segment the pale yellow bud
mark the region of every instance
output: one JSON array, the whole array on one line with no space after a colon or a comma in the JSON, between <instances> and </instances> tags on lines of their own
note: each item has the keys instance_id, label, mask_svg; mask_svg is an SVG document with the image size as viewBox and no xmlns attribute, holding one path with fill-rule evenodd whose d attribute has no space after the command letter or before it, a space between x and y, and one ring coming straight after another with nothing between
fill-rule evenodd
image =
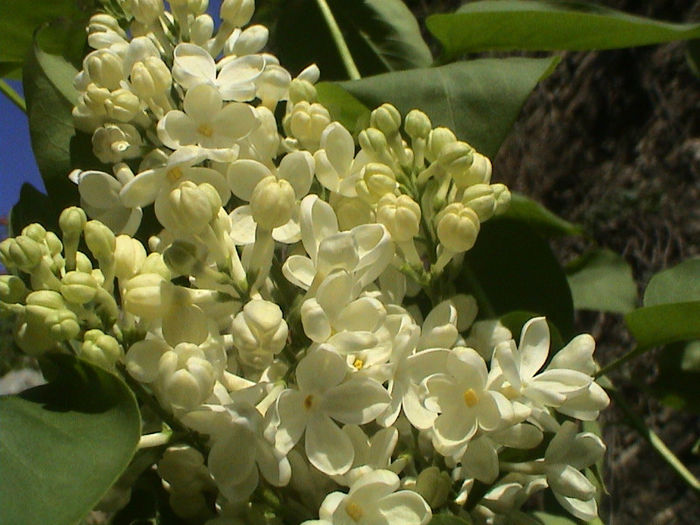
<instances>
[{"instance_id":1,"label":"pale yellow bud","mask_svg":"<svg viewBox=\"0 0 700 525\"><path fill-rule=\"evenodd\" d=\"M59 226L64 236L69 237L75 237L81 235L87 222L87 218L85 212L79 207L72 206L63 210L59 218Z\"/></svg>"},{"instance_id":2,"label":"pale yellow bud","mask_svg":"<svg viewBox=\"0 0 700 525\"><path fill-rule=\"evenodd\" d=\"M430 162L437 160L441 153L444 147L457 141L457 140L453 132L447 128L443 127L439 127L430 131L427 142L426 157Z\"/></svg>"},{"instance_id":3,"label":"pale yellow bud","mask_svg":"<svg viewBox=\"0 0 700 525\"><path fill-rule=\"evenodd\" d=\"M384 157L388 153L389 148L386 136L379 129L373 128L367 128L358 134L358 141L361 148L371 157L375 159Z\"/></svg>"},{"instance_id":4,"label":"pale yellow bud","mask_svg":"<svg viewBox=\"0 0 700 525\"><path fill-rule=\"evenodd\" d=\"M69 271L62 279L61 294L68 302L81 305L93 300L97 292L98 283L91 273L86 273L75 271Z\"/></svg>"},{"instance_id":5,"label":"pale yellow bud","mask_svg":"<svg viewBox=\"0 0 700 525\"><path fill-rule=\"evenodd\" d=\"M503 184L498 183L491 186L496 202L496 206L495 215L499 215L505 212L508 208L510 204L511 198L511 194L508 188Z\"/></svg>"},{"instance_id":6,"label":"pale yellow bud","mask_svg":"<svg viewBox=\"0 0 700 525\"><path fill-rule=\"evenodd\" d=\"M132 120L140 109L141 100L136 95L127 89L121 88L112 92L109 97L104 102L104 110L107 116L121 122L128 122Z\"/></svg>"},{"instance_id":7,"label":"pale yellow bud","mask_svg":"<svg viewBox=\"0 0 700 525\"><path fill-rule=\"evenodd\" d=\"M123 60L119 55L107 49L99 49L87 55L83 62L83 68L88 74L91 80L97 85L110 90L117 89L124 78L123 69Z\"/></svg>"},{"instance_id":8,"label":"pale yellow bud","mask_svg":"<svg viewBox=\"0 0 700 525\"><path fill-rule=\"evenodd\" d=\"M96 220L92 220L87 222L84 230L85 240L88 247L94 256L98 259L111 260L113 257L116 245L116 241L114 233L104 224Z\"/></svg>"},{"instance_id":9,"label":"pale yellow bud","mask_svg":"<svg viewBox=\"0 0 700 525\"><path fill-rule=\"evenodd\" d=\"M452 174L456 182L459 187L465 187L476 184L488 184L491 178L492 168L490 160L486 157L475 151L473 152L473 162L469 168L460 173Z\"/></svg>"},{"instance_id":10,"label":"pale yellow bud","mask_svg":"<svg viewBox=\"0 0 700 525\"><path fill-rule=\"evenodd\" d=\"M285 224L291 219L296 200L294 190L290 183L284 179L277 179L274 175L269 175L263 179L258 183L253 191L250 201L251 213L258 226L268 231Z\"/></svg>"},{"instance_id":11,"label":"pale yellow bud","mask_svg":"<svg viewBox=\"0 0 700 525\"><path fill-rule=\"evenodd\" d=\"M391 235L393 240L397 242L405 242L410 240L418 234L419 230L421 214L420 206L412 199L407 195L401 195L398 197L390 193L384 195L379 201L377 205L377 222L384 224Z\"/></svg>"},{"instance_id":12,"label":"pale yellow bud","mask_svg":"<svg viewBox=\"0 0 700 525\"><path fill-rule=\"evenodd\" d=\"M270 366L274 355L280 352L285 346L288 333L288 327L282 315L282 311L277 304L262 300L254 300L247 303L242 311L237 314L232 324L232 332L234 344L239 352L239 357L244 364L260 369Z\"/></svg>"},{"instance_id":13,"label":"pale yellow bud","mask_svg":"<svg viewBox=\"0 0 700 525\"><path fill-rule=\"evenodd\" d=\"M151 56L134 64L130 73L130 78L132 87L135 93L141 97L146 98L154 97L168 91L172 84L172 76L170 71L166 64L158 57Z\"/></svg>"},{"instance_id":14,"label":"pale yellow bud","mask_svg":"<svg viewBox=\"0 0 700 525\"><path fill-rule=\"evenodd\" d=\"M136 128L129 124L116 124L110 123L96 129L92 137L93 152L101 162L109 164L120 162L125 159L135 158L141 154L140 146L142 146L143 142L140 134Z\"/></svg>"},{"instance_id":15,"label":"pale yellow bud","mask_svg":"<svg viewBox=\"0 0 700 525\"><path fill-rule=\"evenodd\" d=\"M421 138L426 140L432 128L431 121L427 115L421 111L415 109L412 110L406 115L404 123L404 128L407 134L413 139Z\"/></svg>"},{"instance_id":16,"label":"pale yellow bud","mask_svg":"<svg viewBox=\"0 0 700 525\"><path fill-rule=\"evenodd\" d=\"M122 298L124 310L135 315L148 319L156 319L163 315L164 307L162 299L161 287L166 281L161 275L154 273L142 273L131 278L124 284L122 292Z\"/></svg>"},{"instance_id":17,"label":"pale yellow bud","mask_svg":"<svg viewBox=\"0 0 700 525\"><path fill-rule=\"evenodd\" d=\"M114 253L115 263L115 276L120 279L127 279L139 272L146 258L146 251L141 242L126 235L118 235L115 240L115 249Z\"/></svg>"},{"instance_id":18,"label":"pale yellow bud","mask_svg":"<svg viewBox=\"0 0 700 525\"><path fill-rule=\"evenodd\" d=\"M421 495L431 508L436 509L440 507L446 502L450 492L452 484L452 480L447 472L441 471L437 466L431 466L422 471L417 477L415 485L412 489Z\"/></svg>"},{"instance_id":19,"label":"pale yellow bud","mask_svg":"<svg viewBox=\"0 0 700 525\"><path fill-rule=\"evenodd\" d=\"M292 104L296 105L303 101L310 103L317 101L317 91L313 84L307 81L298 79L293 79L289 88L289 99Z\"/></svg>"},{"instance_id":20,"label":"pale yellow bud","mask_svg":"<svg viewBox=\"0 0 700 525\"><path fill-rule=\"evenodd\" d=\"M104 333L100 330L96 329L85 331L83 343L81 346L80 357L99 366L109 370L114 370L115 364L123 358L124 354L123 349L117 340L113 337Z\"/></svg>"},{"instance_id":21,"label":"pale yellow bud","mask_svg":"<svg viewBox=\"0 0 700 525\"><path fill-rule=\"evenodd\" d=\"M370 123L373 128L376 128L388 137L390 137L398 133L401 123L401 116L398 110L391 104L385 103L371 112L370 119Z\"/></svg>"},{"instance_id":22,"label":"pale yellow bud","mask_svg":"<svg viewBox=\"0 0 700 525\"><path fill-rule=\"evenodd\" d=\"M472 248L476 240L480 228L480 224L478 216L475 211L461 203L451 203L436 216L437 228L437 235L442 245L449 250L456 253L464 252Z\"/></svg>"},{"instance_id":23,"label":"pale yellow bud","mask_svg":"<svg viewBox=\"0 0 700 525\"><path fill-rule=\"evenodd\" d=\"M165 199L155 201L155 213L162 226L177 236L196 235L203 231L218 212L222 202L216 191L208 182L198 185L190 181L185 181L171 191ZM218 201L212 200L215 194ZM208 187L214 191L209 191Z\"/></svg>"},{"instance_id":24,"label":"pale yellow bud","mask_svg":"<svg viewBox=\"0 0 700 525\"><path fill-rule=\"evenodd\" d=\"M294 105L291 113L285 119L285 128L290 135L300 141L302 146L313 151L317 149L320 142L321 135L325 129L331 122L331 118L327 109L319 103L308 104L305 100Z\"/></svg>"},{"instance_id":25,"label":"pale yellow bud","mask_svg":"<svg viewBox=\"0 0 700 525\"><path fill-rule=\"evenodd\" d=\"M127 7L134 17L136 21L147 26L152 25L164 12L164 5L162 0L128 0Z\"/></svg>"},{"instance_id":26,"label":"pale yellow bud","mask_svg":"<svg viewBox=\"0 0 700 525\"><path fill-rule=\"evenodd\" d=\"M392 169L384 164L378 163L369 163L362 170L362 178L356 184L356 189L358 196L370 204L376 204L386 193L393 193L398 186Z\"/></svg>"},{"instance_id":27,"label":"pale yellow bud","mask_svg":"<svg viewBox=\"0 0 700 525\"><path fill-rule=\"evenodd\" d=\"M221 5L220 16L222 20L236 27L241 27L247 24L252 17L255 9L255 4L254 0L224 0Z\"/></svg>"},{"instance_id":28,"label":"pale yellow bud","mask_svg":"<svg viewBox=\"0 0 700 525\"><path fill-rule=\"evenodd\" d=\"M449 176L452 177L458 187L463 188L470 184L472 179L468 175L469 169L472 165L474 158L474 151L472 147L465 142L458 141L445 145L441 150L437 161L439 165L443 167Z\"/></svg>"},{"instance_id":29,"label":"pale yellow bud","mask_svg":"<svg viewBox=\"0 0 700 525\"><path fill-rule=\"evenodd\" d=\"M190 32L191 42L197 45L204 47L207 41L212 37L214 29L214 20L207 14L203 14L196 17L190 28Z\"/></svg>"},{"instance_id":30,"label":"pale yellow bud","mask_svg":"<svg viewBox=\"0 0 700 525\"><path fill-rule=\"evenodd\" d=\"M17 268L25 272L30 273L35 267L39 265L44 255L44 251L41 244L26 236L22 236L6 239L0 242L0 262L8 268Z\"/></svg>"},{"instance_id":31,"label":"pale yellow bud","mask_svg":"<svg viewBox=\"0 0 700 525\"><path fill-rule=\"evenodd\" d=\"M481 222L485 221L492 217L496 208L496 201L492 187L486 184L476 184L469 187L465 190L461 200L463 204L467 205L477 213Z\"/></svg>"}]
</instances>

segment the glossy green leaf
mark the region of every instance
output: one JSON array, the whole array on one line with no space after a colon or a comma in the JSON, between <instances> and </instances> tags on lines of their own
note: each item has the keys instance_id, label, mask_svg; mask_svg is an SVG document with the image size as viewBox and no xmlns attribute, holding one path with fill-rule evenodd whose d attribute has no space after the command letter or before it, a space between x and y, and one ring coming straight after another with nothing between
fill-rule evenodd
<instances>
[{"instance_id":1,"label":"glossy green leaf","mask_svg":"<svg viewBox=\"0 0 700 525\"><path fill-rule=\"evenodd\" d=\"M315 86L317 91L319 100L329 111L333 119L339 122L354 135L369 126L370 110L356 98L338 85L333 83L325 82L321 82Z\"/></svg>"},{"instance_id":2,"label":"glossy green leaf","mask_svg":"<svg viewBox=\"0 0 700 525\"><path fill-rule=\"evenodd\" d=\"M468 142L485 155L493 157L510 130L524 103L538 82L550 73L559 60L555 57L538 59L516 57L503 59L482 59L456 63L445 66L383 74L354 81L340 82L341 86L370 108L374 108L386 102L394 104L403 115L418 107L431 118L433 126L446 126L453 130L459 138Z\"/></svg>"},{"instance_id":3,"label":"glossy green leaf","mask_svg":"<svg viewBox=\"0 0 700 525\"><path fill-rule=\"evenodd\" d=\"M581 226L568 222L555 214L537 202L517 192L513 192L511 196L511 202L504 216L510 218L527 223L531 227L539 233L545 236L550 237L574 235L580 235L584 232Z\"/></svg>"},{"instance_id":4,"label":"glossy green leaf","mask_svg":"<svg viewBox=\"0 0 700 525\"><path fill-rule=\"evenodd\" d=\"M632 15L587 2L567 1L506 0L496 1L488 0L464 4L455 14L441 14L430 16L426 22L428 29L442 43L446 59L453 58L461 54L494 50L583 50L606 49L640 46L684 39L700 38L700 24L682 24L670 23Z\"/></svg>"},{"instance_id":5,"label":"glossy green leaf","mask_svg":"<svg viewBox=\"0 0 700 525\"><path fill-rule=\"evenodd\" d=\"M0 75L4 76L21 69L26 57L32 48L34 33L40 26L54 20L59 19L64 22L75 21L74 29L83 25L92 10L94 2L87 0L56 0L40 2L33 2L17 0L0 0L0 62ZM55 52L64 45L64 40L62 36L53 34L46 38L44 49ZM73 37L74 42L81 42L84 32L75 31Z\"/></svg>"},{"instance_id":6,"label":"glossy green leaf","mask_svg":"<svg viewBox=\"0 0 700 525\"><path fill-rule=\"evenodd\" d=\"M607 249L594 249L581 256L567 267L567 277L576 309L598 310L607 312L626 313L634 310L637 305L637 287L633 277L631 268L621 256Z\"/></svg>"},{"instance_id":7,"label":"glossy green leaf","mask_svg":"<svg viewBox=\"0 0 700 525\"><path fill-rule=\"evenodd\" d=\"M50 358L55 377L51 382L16 395L0 397L0 462L2 469L0 480L0 521L4 524L75 524L97 503L127 466L136 448L140 435L140 417L135 398L126 385L114 375L68 355L57 355Z\"/></svg>"},{"instance_id":8,"label":"glossy green leaf","mask_svg":"<svg viewBox=\"0 0 700 525\"><path fill-rule=\"evenodd\" d=\"M664 403L676 409L685 410L700 413L700 340L687 343L677 343L667 346L658 356L658 373L650 391Z\"/></svg>"},{"instance_id":9,"label":"glossy green leaf","mask_svg":"<svg viewBox=\"0 0 700 525\"><path fill-rule=\"evenodd\" d=\"M672 268L660 272L653 276L649 282L644 294L643 305L648 306L680 302L687 302L700 301L700 257L687 260Z\"/></svg>"},{"instance_id":10,"label":"glossy green leaf","mask_svg":"<svg viewBox=\"0 0 700 525\"><path fill-rule=\"evenodd\" d=\"M500 316L518 310L533 312L543 315L557 327L565 340L571 337L573 329L573 303L564 272L546 241L526 225L509 219L498 219L487 222L483 225L475 246L465 256L462 272L458 281L465 287L458 291L474 293L486 317Z\"/></svg>"},{"instance_id":11,"label":"glossy green leaf","mask_svg":"<svg viewBox=\"0 0 700 525\"><path fill-rule=\"evenodd\" d=\"M341 31L356 65L363 76L385 72L429 66L432 62L432 55L421 35L417 20L401 0L326 0ZM255 20L269 26L271 30L270 49L290 71L297 72L311 63L316 63L320 68L324 80L349 79L328 26L321 13L317 0L284 0L261 6Z\"/></svg>"},{"instance_id":12,"label":"glossy green leaf","mask_svg":"<svg viewBox=\"0 0 700 525\"><path fill-rule=\"evenodd\" d=\"M68 39L68 29L62 26L56 27L52 26L38 32L36 44L24 67L23 84L26 98L32 147L45 187L50 198L54 214L58 215L63 208L78 203L77 187L68 180L68 174L75 168L85 169L102 167L92 153L91 141L88 135L77 132L73 124L72 109L79 95L73 86L73 80L78 71L63 55L47 53L42 47L45 34L61 33Z\"/></svg>"},{"instance_id":13,"label":"glossy green leaf","mask_svg":"<svg viewBox=\"0 0 700 525\"><path fill-rule=\"evenodd\" d=\"M681 341L687 341L700 338L700 301L662 304L640 308L629 313L624 317L629 330L637 341L639 349L645 349L664 344Z\"/></svg>"}]
</instances>

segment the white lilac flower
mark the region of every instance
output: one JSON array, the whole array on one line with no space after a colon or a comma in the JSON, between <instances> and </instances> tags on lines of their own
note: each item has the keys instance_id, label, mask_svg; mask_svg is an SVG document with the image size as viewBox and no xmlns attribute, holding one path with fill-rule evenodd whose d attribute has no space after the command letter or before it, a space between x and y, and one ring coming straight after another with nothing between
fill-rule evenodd
<instances>
[{"instance_id":1,"label":"white lilac flower","mask_svg":"<svg viewBox=\"0 0 700 525\"><path fill-rule=\"evenodd\" d=\"M370 161L364 151L360 151L355 158L355 144L349 131L338 122L332 122L325 129L321 135L320 144L320 149L313 154L316 161L316 176L320 183L329 190L347 197L357 197L355 186L362 174L362 168Z\"/></svg>"},{"instance_id":2,"label":"white lilac flower","mask_svg":"<svg viewBox=\"0 0 700 525\"><path fill-rule=\"evenodd\" d=\"M478 430L493 431L507 425L513 419L513 408L509 400L500 393L488 388L488 374L485 362L474 349L462 348L454 348L447 356L445 371L427 377L423 382L426 393L425 408L439 414L432 425L433 442L437 450L444 455L451 455L463 449Z\"/></svg>"},{"instance_id":3,"label":"white lilac flower","mask_svg":"<svg viewBox=\"0 0 700 525\"><path fill-rule=\"evenodd\" d=\"M344 359L336 353L322 347L311 352L298 363L296 373L298 389L287 389L280 394L275 405L276 417L273 433L276 449L285 455L305 434L305 452L311 464L326 474L343 474L353 466L354 448L350 439L336 424L334 420L347 424L365 424L375 419L388 406L389 394L378 382L361 376L352 376L346 380L347 370Z\"/></svg>"},{"instance_id":4,"label":"white lilac flower","mask_svg":"<svg viewBox=\"0 0 700 525\"><path fill-rule=\"evenodd\" d=\"M252 107L247 104L235 102L224 105L221 96L216 88L208 84L199 84L187 91L183 104L184 112L179 110L173 110L167 113L158 123L158 135L163 144L174 150L187 145L196 145L206 148L222 149L227 148L232 148L236 142L248 136L259 124Z\"/></svg>"},{"instance_id":5,"label":"white lilac flower","mask_svg":"<svg viewBox=\"0 0 700 525\"><path fill-rule=\"evenodd\" d=\"M400 485L399 477L392 472L385 470L377 470L361 477L354 482L348 493L334 492L326 497L319 510L319 520L304 521L304 525L349 525L353 524L368 525L388 525L401 523L403 525L426 525L433 516L429 506L418 493L408 490L397 490Z\"/></svg>"}]
</instances>

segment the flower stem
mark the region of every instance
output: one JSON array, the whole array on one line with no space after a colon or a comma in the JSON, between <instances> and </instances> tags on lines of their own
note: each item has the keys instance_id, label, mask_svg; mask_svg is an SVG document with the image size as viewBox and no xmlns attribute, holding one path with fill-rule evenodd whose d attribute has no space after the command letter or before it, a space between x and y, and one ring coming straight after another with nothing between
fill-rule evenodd
<instances>
[{"instance_id":1,"label":"flower stem","mask_svg":"<svg viewBox=\"0 0 700 525\"><path fill-rule=\"evenodd\" d=\"M349 77L352 80L357 80L361 78L359 71L353 59L349 49L335 18L330 8L325 0L316 0L318 6L329 28L332 37L338 49L339 53Z\"/></svg>"},{"instance_id":2,"label":"flower stem","mask_svg":"<svg viewBox=\"0 0 700 525\"><path fill-rule=\"evenodd\" d=\"M26 103L23 97L12 88L8 83L1 79L0 80L0 91L12 102L20 109L25 113L27 112Z\"/></svg>"}]
</instances>

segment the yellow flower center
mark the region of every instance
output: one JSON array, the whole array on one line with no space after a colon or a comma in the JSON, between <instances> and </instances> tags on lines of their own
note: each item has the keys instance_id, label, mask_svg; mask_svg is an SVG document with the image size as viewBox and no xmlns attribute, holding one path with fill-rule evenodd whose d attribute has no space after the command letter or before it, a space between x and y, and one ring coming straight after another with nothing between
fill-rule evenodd
<instances>
[{"instance_id":1,"label":"yellow flower center","mask_svg":"<svg viewBox=\"0 0 700 525\"><path fill-rule=\"evenodd\" d=\"M353 366L358 370L362 369L364 365L364 361L362 359L358 358L356 358L353 363Z\"/></svg>"},{"instance_id":2,"label":"yellow flower center","mask_svg":"<svg viewBox=\"0 0 700 525\"><path fill-rule=\"evenodd\" d=\"M475 406L478 402L479 398L476 392L472 388L468 388L463 394L464 400L467 406L471 407Z\"/></svg>"},{"instance_id":3,"label":"yellow flower center","mask_svg":"<svg viewBox=\"0 0 700 525\"><path fill-rule=\"evenodd\" d=\"M206 124L201 124L197 129L198 133L208 138L212 136L214 131L212 127L208 124L204 123Z\"/></svg>"},{"instance_id":4,"label":"yellow flower center","mask_svg":"<svg viewBox=\"0 0 700 525\"><path fill-rule=\"evenodd\" d=\"M511 399L515 399L519 397L519 393L513 386L508 384L509 385L505 386L502 390L502 393L506 398Z\"/></svg>"},{"instance_id":5,"label":"yellow flower center","mask_svg":"<svg viewBox=\"0 0 700 525\"><path fill-rule=\"evenodd\" d=\"M303 405L306 410L310 410L312 407L314 403L314 397L312 394L308 394L310 395L307 395L303 402Z\"/></svg>"},{"instance_id":6,"label":"yellow flower center","mask_svg":"<svg viewBox=\"0 0 700 525\"><path fill-rule=\"evenodd\" d=\"M357 504L353 502L349 502L345 507L345 512L353 521L358 522L362 518L363 514L361 507Z\"/></svg>"},{"instance_id":7,"label":"yellow flower center","mask_svg":"<svg viewBox=\"0 0 700 525\"><path fill-rule=\"evenodd\" d=\"M182 170L178 167L174 167L167 171L167 177L170 182L175 182L180 179L183 175L183 174Z\"/></svg>"}]
</instances>

